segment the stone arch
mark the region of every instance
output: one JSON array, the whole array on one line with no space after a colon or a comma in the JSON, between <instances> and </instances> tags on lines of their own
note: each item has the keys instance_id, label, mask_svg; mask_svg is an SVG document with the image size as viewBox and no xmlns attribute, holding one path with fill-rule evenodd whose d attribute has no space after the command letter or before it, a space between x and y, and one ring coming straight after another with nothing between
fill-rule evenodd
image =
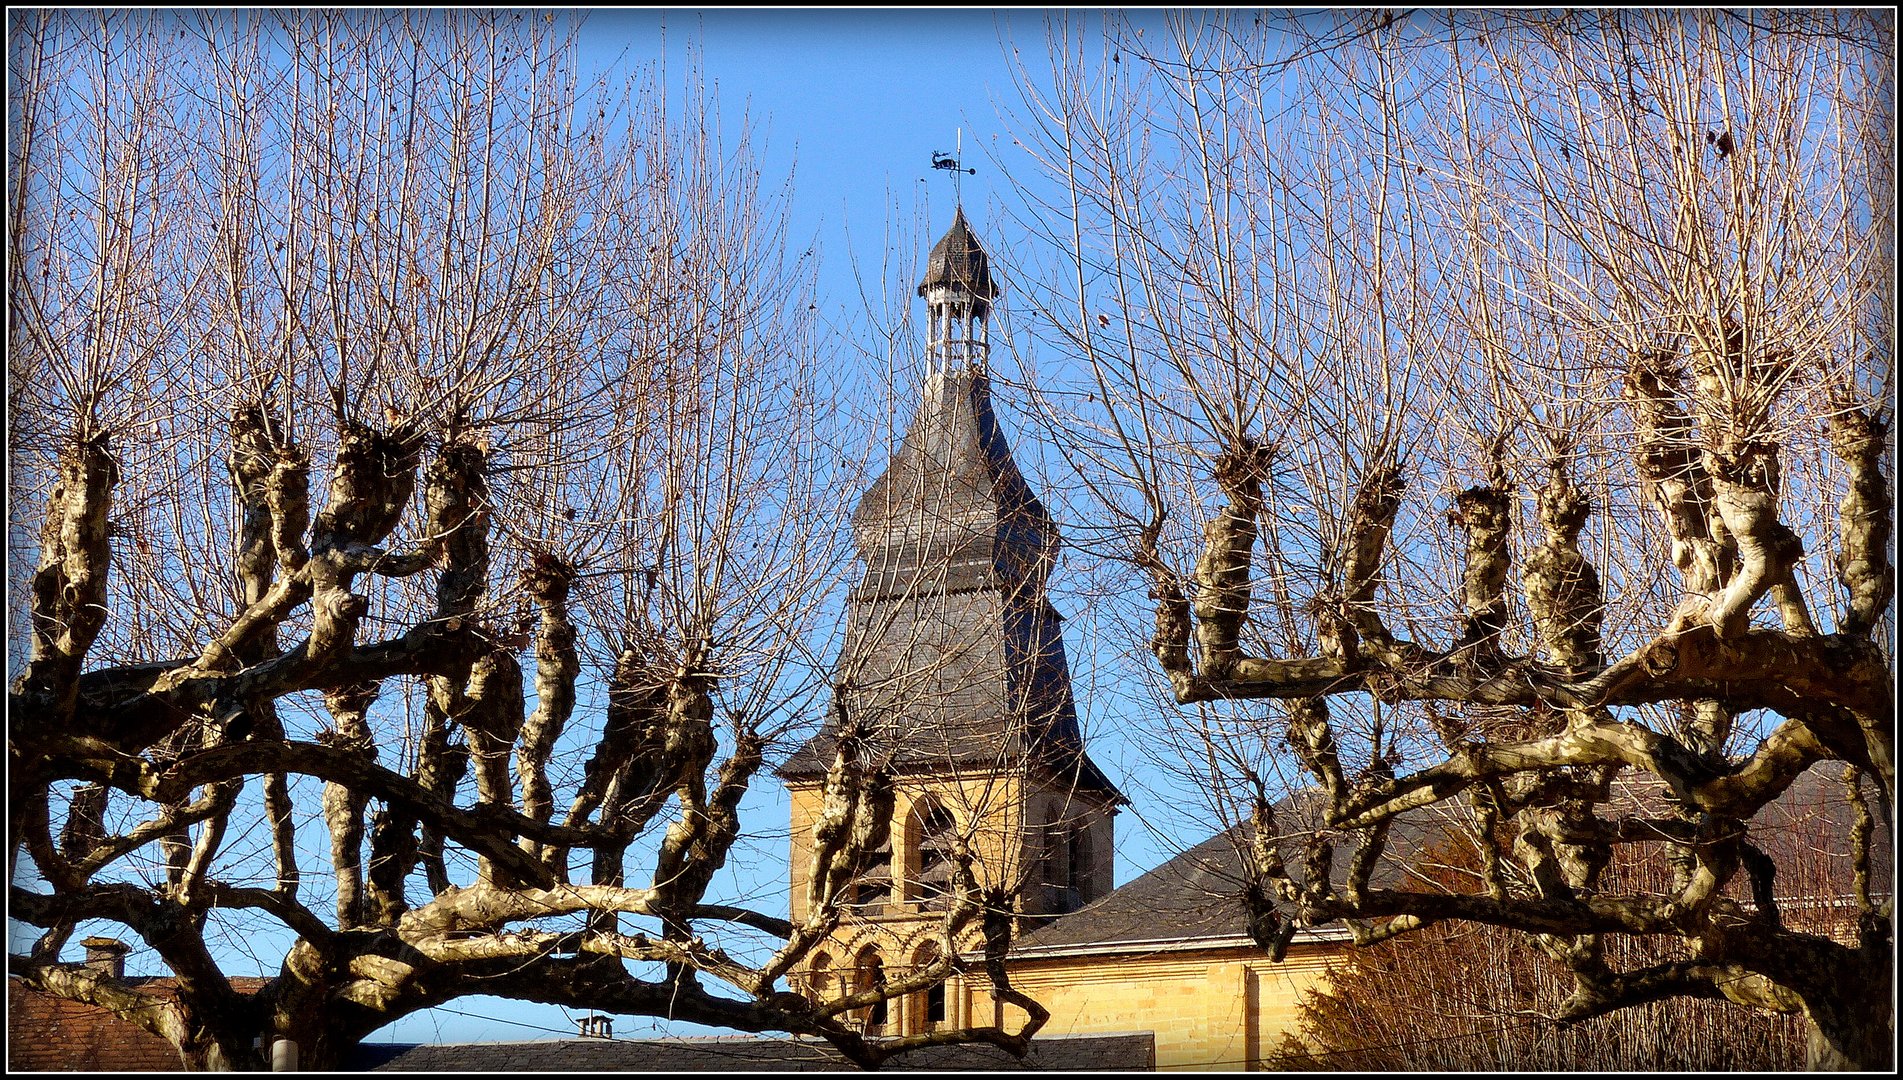
<instances>
[{"instance_id":1,"label":"stone arch","mask_svg":"<svg viewBox=\"0 0 1903 1080\"><path fill-rule=\"evenodd\" d=\"M838 996L841 989L837 984L831 956L828 952L822 950L814 953L809 962L807 979L809 995L813 1001L823 1003Z\"/></svg>"},{"instance_id":2,"label":"stone arch","mask_svg":"<svg viewBox=\"0 0 1903 1080\"><path fill-rule=\"evenodd\" d=\"M861 915L877 915L885 913L886 907L897 899L894 895L892 838L888 829L885 840L877 849L865 852L859 859L854 876L841 895L844 906Z\"/></svg>"}]
</instances>

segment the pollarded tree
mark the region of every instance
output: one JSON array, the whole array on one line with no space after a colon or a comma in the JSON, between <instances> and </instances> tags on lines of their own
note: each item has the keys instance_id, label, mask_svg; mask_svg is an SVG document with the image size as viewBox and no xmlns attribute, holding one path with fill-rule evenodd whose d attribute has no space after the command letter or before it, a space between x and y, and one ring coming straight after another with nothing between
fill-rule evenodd
<instances>
[{"instance_id":1,"label":"pollarded tree","mask_svg":"<svg viewBox=\"0 0 1903 1080\"><path fill-rule=\"evenodd\" d=\"M1803 1018L1690 997L1666 998L1575 1024L1555 1024L1549 1016L1572 992L1570 972L1506 927L1449 920L1357 950L1328 981L1303 996L1299 1028L1283 1036L1279 1067L1366 1071L1590 1071L1620 1073L1675 1070L1776 1072L1803 1069L1807 1057ZM1828 934L1855 933L1858 911L1836 901L1853 893L1855 812L1838 769L1813 768L1747 824L1747 839L1777 862L1776 894L1782 919L1790 926ZM1485 874L1484 847L1455 829L1419 845L1410 859L1414 884L1467 892ZM1600 884L1658 892L1671 889L1671 865L1648 857L1640 844L1614 847ZM1625 968L1686 958L1686 944L1673 936L1608 936L1609 960ZM1618 784L1622 813L1657 813L1665 807L1657 785L1630 774ZM1869 872L1888 876L1887 851L1878 848Z\"/></svg>"},{"instance_id":2,"label":"pollarded tree","mask_svg":"<svg viewBox=\"0 0 1903 1080\"><path fill-rule=\"evenodd\" d=\"M1834 936L1786 923L1776 905L1778 865L1741 828L1814 763L1843 762L1868 775L1886 819L1895 795L1889 400L1894 386L1894 21L1885 14L1672 14L1306 18L1207 16L1057 35L1050 83L1027 82L1024 144L1067 199L1037 214L1058 257L1040 301L1049 339L1088 374L1060 431L1095 500L1074 512L1122 522L1151 649L1174 701L1199 713L1177 733L1256 838L1246 899L1264 945L1278 953L1297 928L1345 924L1362 943L1462 919L1518 930L1567 970L1573 989L1553 1015L1575 1021L1671 996L1714 998L1806 1017L1816 1063L1885 1068L1893 1058L1891 902L1857 873L1855 931ZM1486 869L1464 892L1373 886L1394 815L1432 803L1465 809ZM1310 784L1328 800L1323 829L1295 838L1296 875L1272 812L1278 787ZM1620 810L1607 793L1637 775L1669 793L1665 809ZM1602 876L1614 850L1672 870L1643 886ZM1658 951L1613 948L1621 934L1682 942L1677 958ZM1345 877L1326 873L1338 843L1355 845ZM1871 830L1845 837L1863 868Z\"/></svg>"},{"instance_id":3,"label":"pollarded tree","mask_svg":"<svg viewBox=\"0 0 1903 1080\"><path fill-rule=\"evenodd\" d=\"M877 998L924 987L963 963L949 945L912 981L825 1001L785 991L784 976L837 922L848 872L884 842L891 803L849 737L840 742L814 844L823 863L801 923L723 900L717 875L747 836L739 802L789 729L826 708L823 608L844 564L841 446L808 312L811 272L783 251L783 211L744 145L723 144L704 95L579 85L574 30L537 15L206 16L40 13L11 24L8 260L10 392L9 912L42 933L8 968L31 987L106 1008L173 1042L188 1065L256 1067L275 1038L297 1042L304 1065L330 1067L363 1036L404 1015L472 993L822 1037L865 1064L920 1042L983 1040L1022 1050L1025 1031L943 1030L905 1040L868 1038L849 1018ZM122 926L176 976L171 997L59 958L77 928ZM981 916L967 861L952 872L945 941ZM224 960L282 949L261 989L233 981Z\"/></svg>"}]
</instances>

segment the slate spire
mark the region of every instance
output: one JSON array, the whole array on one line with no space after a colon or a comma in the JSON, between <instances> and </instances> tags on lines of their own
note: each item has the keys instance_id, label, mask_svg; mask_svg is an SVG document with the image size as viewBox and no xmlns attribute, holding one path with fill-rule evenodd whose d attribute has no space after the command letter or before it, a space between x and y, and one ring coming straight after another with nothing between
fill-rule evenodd
<instances>
[{"instance_id":1,"label":"slate spire","mask_svg":"<svg viewBox=\"0 0 1903 1080\"><path fill-rule=\"evenodd\" d=\"M929 256L918 290L930 311L927 372L919 408L887 468L862 497L853 517L854 540L866 572L848 601L846 640L834 674L846 707L872 735L872 750L901 772L1028 765L1122 802L1122 797L1085 754L1078 728L1059 616L1045 596L1045 582L1060 544L1055 524L1022 476L992 405L986 365L990 306L1000 293L984 252L961 211ZM823 773L830 761L838 717L780 770L785 777Z\"/></svg>"}]
</instances>

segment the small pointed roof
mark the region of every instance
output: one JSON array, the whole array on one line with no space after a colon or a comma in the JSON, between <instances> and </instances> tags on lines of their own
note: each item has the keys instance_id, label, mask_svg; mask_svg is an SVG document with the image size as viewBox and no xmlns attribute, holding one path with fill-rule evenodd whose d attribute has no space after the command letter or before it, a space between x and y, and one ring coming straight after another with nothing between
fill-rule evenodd
<instances>
[{"instance_id":1,"label":"small pointed roof","mask_svg":"<svg viewBox=\"0 0 1903 1080\"><path fill-rule=\"evenodd\" d=\"M918 295L925 296L931 288L944 286L960 288L985 301L993 300L1000 292L990 273L988 257L970 228L960 206L951 227L932 249L928 256L925 274L918 287Z\"/></svg>"}]
</instances>

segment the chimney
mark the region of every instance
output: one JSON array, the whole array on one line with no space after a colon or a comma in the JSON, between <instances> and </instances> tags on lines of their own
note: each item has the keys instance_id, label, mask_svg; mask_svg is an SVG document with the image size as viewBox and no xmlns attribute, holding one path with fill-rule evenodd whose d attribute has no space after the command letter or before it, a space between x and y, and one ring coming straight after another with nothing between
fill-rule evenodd
<instances>
[{"instance_id":1,"label":"chimney","mask_svg":"<svg viewBox=\"0 0 1903 1080\"><path fill-rule=\"evenodd\" d=\"M115 939L100 937L89 937L80 942L86 951L85 966L92 970L115 979L124 978L124 958L131 951L129 946Z\"/></svg>"},{"instance_id":2,"label":"chimney","mask_svg":"<svg viewBox=\"0 0 1903 1080\"><path fill-rule=\"evenodd\" d=\"M607 1016L585 1016L578 1018L579 1028L579 1038L589 1038L612 1039L612 1018Z\"/></svg>"}]
</instances>

